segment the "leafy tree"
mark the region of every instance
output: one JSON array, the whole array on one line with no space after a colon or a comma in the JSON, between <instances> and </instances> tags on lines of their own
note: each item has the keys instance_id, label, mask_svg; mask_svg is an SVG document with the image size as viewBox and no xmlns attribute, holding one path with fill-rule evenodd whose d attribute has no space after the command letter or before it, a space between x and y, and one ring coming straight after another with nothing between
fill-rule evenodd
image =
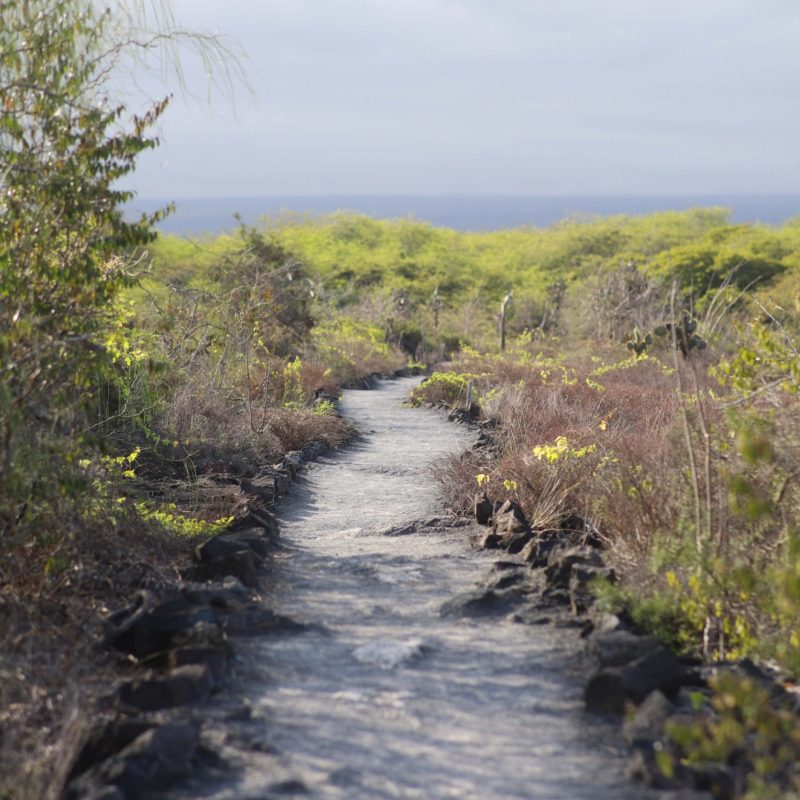
<instances>
[{"instance_id":1,"label":"leafy tree","mask_svg":"<svg viewBox=\"0 0 800 800\"><path fill-rule=\"evenodd\" d=\"M75 488L61 445L80 429L82 407L92 399L97 373L110 359L102 340L112 302L121 286L130 281L129 263L119 256L152 240L151 225L161 214L128 222L121 208L132 195L115 184L133 169L138 155L158 142L146 133L165 109L166 101L154 104L144 115L125 119L125 107L112 99L107 78L120 43L109 39L110 11L98 12L88 0L0 0L0 276L0 531L9 533Z\"/></svg>"}]
</instances>

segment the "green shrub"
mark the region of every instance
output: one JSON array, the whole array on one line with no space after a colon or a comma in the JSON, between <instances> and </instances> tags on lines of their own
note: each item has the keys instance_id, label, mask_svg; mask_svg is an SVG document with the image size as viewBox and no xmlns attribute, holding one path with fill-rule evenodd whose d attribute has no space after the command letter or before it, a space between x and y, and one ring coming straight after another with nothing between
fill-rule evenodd
<instances>
[{"instance_id":1,"label":"green shrub","mask_svg":"<svg viewBox=\"0 0 800 800\"><path fill-rule=\"evenodd\" d=\"M410 402L412 406L419 406L425 403L437 404L442 403L451 408L455 408L464 405L467 398L469 384L474 376L452 372L436 372L421 382L412 392L410 396Z\"/></svg>"}]
</instances>

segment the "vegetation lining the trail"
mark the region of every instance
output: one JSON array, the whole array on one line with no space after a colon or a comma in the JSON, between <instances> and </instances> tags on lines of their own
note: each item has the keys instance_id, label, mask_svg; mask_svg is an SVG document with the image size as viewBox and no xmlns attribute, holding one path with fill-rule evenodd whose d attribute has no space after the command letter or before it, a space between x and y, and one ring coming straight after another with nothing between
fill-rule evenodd
<instances>
[{"instance_id":1,"label":"vegetation lining the trail","mask_svg":"<svg viewBox=\"0 0 800 800\"><path fill-rule=\"evenodd\" d=\"M778 658L787 669L798 670L797 646L786 633L794 622L791 579L798 508L796 481L800 455L796 454L800 272L800 226L795 220L781 227L731 224L722 208L570 221L545 229L525 228L491 233L458 233L411 220L379 221L347 212L317 219L288 216L264 221L260 235L302 261L319 302L332 313L346 314L382 329L388 342L414 331L417 357L430 359L452 350L454 359L416 390L414 401L463 405L471 383L486 415L499 419L503 454L487 473L488 488L502 498L512 492L539 526L555 525L565 515L579 513L596 521L624 576L642 591L630 598L610 592L607 603L627 603L638 617L684 651L714 656L746 653ZM204 281L209 267L190 268L192 248L211 254L236 246L236 235L190 243L166 236L154 248L162 273L189 284ZM444 484L454 503L464 509L483 467L453 461ZM507 353L498 353L497 314L502 297L513 291L510 333L515 336Z\"/></svg>"},{"instance_id":2,"label":"vegetation lining the trail","mask_svg":"<svg viewBox=\"0 0 800 800\"><path fill-rule=\"evenodd\" d=\"M57 797L95 700L125 665L95 647L106 618L140 588L161 592L174 585L197 542L225 526L241 512L236 482L314 440L336 445L353 435L350 426L332 412L339 382L406 365L407 357L384 343L381 331L364 322L321 320L301 264L250 230L211 267L202 287L184 287L154 278L141 282L159 214L129 223L121 210L132 195L116 185L135 168L138 156L158 143L149 132L167 106L159 101L139 116L129 116L111 82L121 57L177 35L169 28L152 33L127 30L120 19L84 0L0 1L0 545L0 797L17 799ZM336 361L329 370L315 355L335 351Z\"/></svg>"},{"instance_id":3,"label":"vegetation lining the trail","mask_svg":"<svg viewBox=\"0 0 800 800\"><path fill-rule=\"evenodd\" d=\"M556 337L521 336L504 355L467 350L415 390L414 401L464 405L464 388L469 382L486 418L496 420L499 456L480 450L442 464L440 480L451 504L466 512L479 486L493 501L516 500L536 530L555 530L575 515L597 530L620 582L594 585L602 609L627 613L639 628L656 636L682 655L714 663L747 657L780 669L788 688L796 693L800 678L800 416L800 306L797 301L767 304L768 289L744 296L731 287L696 300L697 318L677 313L678 293L666 286L651 308L635 310L662 322L636 339L633 317L626 337L598 341L570 328L570 317L563 317ZM671 727L672 735L686 764L751 759L751 774L740 796L754 799L797 795L800 785L792 748L800 735L800 718L785 706L773 708L760 702L764 689L750 678L730 676L718 681L704 717L693 725ZM664 753L662 768L671 775L675 766ZM639 352L630 342L647 342Z\"/></svg>"}]
</instances>

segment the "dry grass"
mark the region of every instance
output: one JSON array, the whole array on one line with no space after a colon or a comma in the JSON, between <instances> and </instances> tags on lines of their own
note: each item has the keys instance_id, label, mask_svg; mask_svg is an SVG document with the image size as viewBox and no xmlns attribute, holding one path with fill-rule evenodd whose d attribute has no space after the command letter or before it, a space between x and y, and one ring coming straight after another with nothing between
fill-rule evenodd
<instances>
[{"instance_id":1,"label":"dry grass","mask_svg":"<svg viewBox=\"0 0 800 800\"><path fill-rule=\"evenodd\" d=\"M276 410L270 418L268 432L277 439L283 452L301 449L312 441L320 441L332 447L340 446L353 437L354 429L344 419L335 415L319 414L306 410L298 411Z\"/></svg>"},{"instance_id":2,"label":"dry grass","mask_svg":"<svg viewBox=\"0 0 800 800\"><path fill-rule=\"evenodd\" d=\"M536 527L555 527L563 517L576 513L597 523L609 542L619 539L645 542L647 529L669 525L674 510L638 502L621 518L606 507L608 501L618 502L632 484L664 471L664 465L674 464L672 436L678 404L673 379L653 360L610 370L592 378L598 366L587 359L571 363L566 371L547 362L495 361L489 364L466 363L466 369L483 376L479 381L484 391L485 414L501 421L498 435L502 456L489 465L479 460L447 467L447 480L457 482L460 488L449 492L470 494L477 488L475 475L482 472L489 476L485 487L495 499L515 498ZM555 447L560 437L567 442L561 455L552 450L552 459L534 456L534 447Z\"/></svg>"},{"instance_id":3,"label":"dry grass","mask_svg":"<svg viewBox=\"0 0 800 800\"><path fill-rule=\"evenodd\" d=\"M709 368L716 366L707 352L694 352L685 360L662 347L657 357L620 359L620 349L610 355L597 346L592 354L577 352L568 357L517 350L503 357L473 354L447 369L452 373L473 375L485 415L496 420L499 455L490 457L477 451L437 466L450 506L463 512L480 484L493 501L517 500L536 529L555 529L574 514L588 521L606 544L606 559L622 578L622 593L633 612L637 603L652 625L688 651L710 657L766 654L800 675L800 648L785 635L800 622L797 607L800 585L795 568L800 520L800 402L769 371L790 376L791 360L781 361L768 348L756 362L767 374L753 395L743 394L729 382L722 386ZM717 375L731 375L723 362ZM756 358L743 349L747 365ZM765 368L758 362L772 358Z\"/></svg>"},{"instance_id":4,"label":"dry grass","mask_svg":"<svg viewBox=\"0 0 800 800\"><path fill-rule=\"evenodd\" d=\"M315 413L308 409L292 410L276 406L270 395L253 397L251 402L231 397L231 393L213 385L200 375L176 391L164 416L163 426L180 442L189 442L184 455L195 461L197 472L207 472L214 462L245 462L252 465L277 460L287 451L298 449L313 441L322 441L331 446L337 446L353 435L350 426L340 417ZM303 365L303 391L313 397L317 387L334 393L336 389L314 365Z\"/></svg>"}]
</instances>

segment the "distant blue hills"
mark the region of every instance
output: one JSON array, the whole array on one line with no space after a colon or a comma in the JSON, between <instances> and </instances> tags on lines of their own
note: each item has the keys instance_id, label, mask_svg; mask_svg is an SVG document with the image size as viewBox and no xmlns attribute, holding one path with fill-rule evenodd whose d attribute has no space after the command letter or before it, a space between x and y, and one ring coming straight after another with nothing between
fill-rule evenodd
<instances>
[{"instance_id":1,"label":"distant blue hills","mask_svg":"<svg viewBox=\"0 0 800 800\"><path fill-rule=\"evenodd\" d=\"M658 211L718 206L729 208L733 222L756 222L777 225L800 215L800 194L720 194L716 195L575 195L553 196L475 195L345 195L224 198L197 198L176 200L176 211L159 225L160 231L184 235L206 233L217 234L236 226L233 214L238 213L245 223L254 224L264 215L274 216L286 213L317 216L341 210L355 211L378 218L411 217L438 226L467 231L495 230L526 225L545 227L567 218L578 216L640 215ZM151 211L169 202L170 198L137 198L130 206L130 212Z\"/></svg>"}]
</instances>

